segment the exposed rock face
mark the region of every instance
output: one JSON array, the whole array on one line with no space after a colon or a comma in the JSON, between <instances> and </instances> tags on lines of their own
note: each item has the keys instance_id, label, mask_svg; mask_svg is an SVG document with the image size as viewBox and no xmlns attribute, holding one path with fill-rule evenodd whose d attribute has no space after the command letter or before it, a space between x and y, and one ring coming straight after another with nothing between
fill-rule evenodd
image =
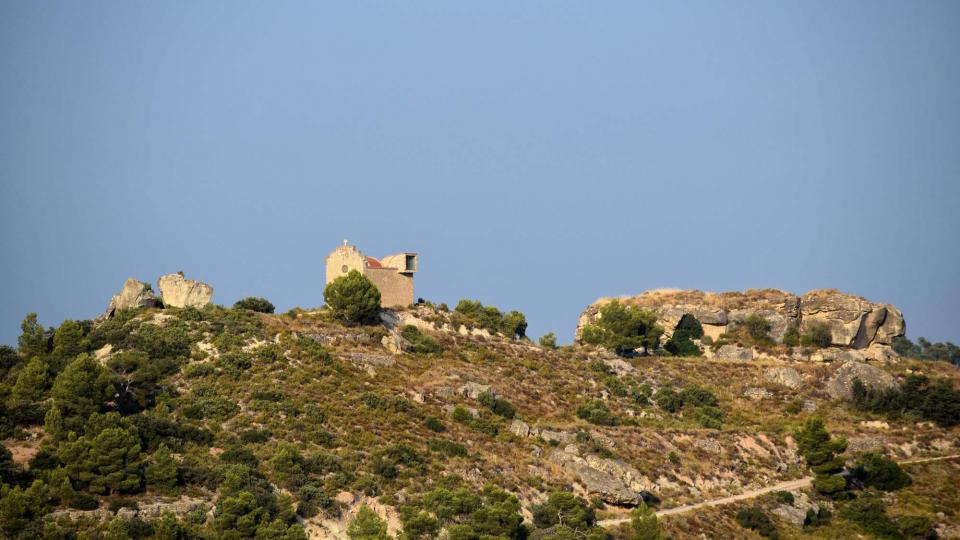
<instances>
[{"instance_id":1,"label":"exposed rock face","mask_svg":"<svg viewBox=\"0 0 960 540\"><path fill-rule=\"evenodd\" d=\"M764 378L766 381L793 389L798 388L803 382L801 375L795 369L787 367L770 367L764 373Z\"/></svg>"},{"instance_id":2,"label":"exposed rock face","mask_svg":"<svg viewBox=\"0 0 960 540\"><path fill-rule=\"evenodd\" d=\"M155 296L150 285L132 278L128 278L125 282L120 292L112 297L107 309L101 318L111 318L117 311L125 309L133 309L145 307L154 307L159 305L159 301Z\"/></svg>"},{"instance_id":3,"label":"exposed rock face","mask_svg":"<svg viewBox=\"0 0 960 540\"><path fill-rule=\"evenodd\" d=\"M892 375L876 367L856 361L848 361L838 368L828 381L826 389L831 398L837 400L851 399L853 381L858 378L867 388L884 389L894 386L895 380Z\"/></svg>"},{"instance_id":4,"label":"exposed rock face","mask_svg":"<svg viewBox=\"0 0 960 540\"><path fill-rule=\"evenodd\" d=\"M860 297L829 289L811 291L801 296L777 289L752 289L742 292L711 293L694 290L673 290L663 289L647 291L637 296L620 298L621 303L656 312L659 322L665 329L663 340L669 339L683 315L690 314L701 322L705 335L715 339L753 314L762 315L771 325L770 337L779 343L790 326L797 325L802 333L815 321L823 322L830 328L833 345L860 349L875 345L889 345L894 337L904 335L905 323L901 312L892 305L874 303ZM577 334L579 338L582 327L596 319L602 306L610 302L613 298L602 298L592 304L582 313L578 323Z\"/></svg>"},{"instance_id":5,"label":"exposed rock face","mask_svg":"<svg viewBox=\"0 0 960 540\"><path fill-rule=\"evenodd\" d=\"M210 285L198 281L185 279L182 274L177 273L159 277L158 284L164 305L170 307L191 307L200 308L209 304L212 299L213 289Z\"/></svg>"},{"instance_id":6,"label":"exposed rock face","mask_svg":"<svg viewBox=\"0 0 960 540\"><path fill-rule=\"evenodd\" d=\"M633 467L623 461L590 455L583 457L579 456L575 448L554 450L550 455L550 459L576 478L589 493L599 496L603 501L613 505L635 506L644 500L645 487L649 482Z\"/></svg>"}]
</instances>

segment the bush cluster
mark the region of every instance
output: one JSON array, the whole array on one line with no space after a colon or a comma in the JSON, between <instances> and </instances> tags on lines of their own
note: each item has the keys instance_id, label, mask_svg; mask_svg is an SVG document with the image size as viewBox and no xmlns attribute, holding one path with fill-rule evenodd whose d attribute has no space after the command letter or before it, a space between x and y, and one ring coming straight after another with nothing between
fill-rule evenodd
<instances>
[{"instance_id":1,"label":"bush cluster","mask_svg":"<svg viewBox=\"0 0 960 540\"><path fill-rule=\"evenodd\" d=\"M689 384L679 392L668 386L662 387L653 395L653 399L659 408L667 412L677 413L687 405L698 420L701 426L710 429L720 429L722 425L723 412L719 407L719 400L711 391L694 384Z\"/></svg>"},{"instance_id":2,"label":"bush cluster","mask_svg":"<svg viewBox=\"0 0 960 540\"><path fill-rule=\"evenodd\" d=\"M435 338L424 334L416 327L411 325L406 325L401 332L401 336L407 345L404 349L411 353L422 355L429 355L441 353L443 349L439 343Z\"/></svg>"},{"instance_id":3,"label":"bush cluster","mask_svg":"<svg viewBox=\"0 0 960 540\"><path fill-rule=\"evenodd\" d=\"M650 311L642 310L634 306L624 306L618 300L614 300L600 308L598 319L582 328L581 339L584 343L601 346L620 355L629 355L639 348L649 352L657 348L664 329L656 323L656 314Z\"/></svg>"},{"instance_id":4,"label":"bush cluster","mask_svg":"<svg viewBox=\"0 0 960 540\"><path fill-rule=\"evenodd\" d=\"M960 424L960 390L954 388L949 380L930 381L926 376L911 374L897 387L882 389L869 388L857 379L853 381L852 388L851 405L854 409L885 414L892 417L904 416L913 416L934 422L943 427L950 427Z\"/></svg>"},{"instance_id":5,"label":"bush cluster","mask_svg":"<svg viewBox=\"0 0 960 540\"><path fill-rule=\"evenodd\" d=\"M461 299L454 309L455 314L465 318L471 324L485 329L493 333L500 333L512 339L522 339L526 337L527 322L524 314L518 311L512 311L505 313L492 306L485 306L478 300Z\"/></svg>"},{"instance_id":6,"label":"bush cluster","mask_svg":"<svg viewBox=\"0 0 960 540\"><path fill-rule=\"evenodd\" d=\"M671 338L665 345L665 349L672 354L676 356L700 356L703 352L693 340L702 339L704 332L701 324L693 315L685 314L681 318Z\"/></svg>"}]
</instances>

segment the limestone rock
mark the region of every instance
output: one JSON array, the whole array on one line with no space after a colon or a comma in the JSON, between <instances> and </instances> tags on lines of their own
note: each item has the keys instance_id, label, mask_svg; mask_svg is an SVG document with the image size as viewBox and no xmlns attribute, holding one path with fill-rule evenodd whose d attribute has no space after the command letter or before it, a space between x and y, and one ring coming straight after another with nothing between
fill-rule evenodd
<instances>
[{"instance_id":1,"label":"limestone rock","mask_svg":"<svg viewBox=\"0 0 960 540\"><path fill-rule=\"evenodd\" d=\"M787 367L770 367L764 373L764 379L769 382L793 389L798 388L803 382L801 375L797 370Z\"/></svg>"},{"instance_id":2,"label":"limestone rock","mask_svg":"<svg viewBox=\"0 0 960 540\"><path fill-rule=\"evenodd\" d=\"M830 328L833 345L861 349L874 345L890 345L893 338L904 334L905 324L901 312L889 304L874 303L860 297L833 290L815 290L799 296L778 289L751 289L746 291L715 293L692 290L661 289L648 291L636 296L619 299L622 303L655 312L659 323L665 330L663 341L668 340L682 317L688 314L697 318L702 324L705 335L715 340L751 315L761 315L771 324L770 337L779 343L790 326L799 325L802 331L813 323L820 320ZM596 320L602 307L614 299L602 298L586 308L578 321L577 334L578 340L583 326Z\"/></svg>"},{"instance_id":3,"label":"limestone rock","mask_svg":"<svg viewBox=\"0 0 960 540\"><path fill-rule=\"evenodd\" d=\"M720 454L722 450L721 444L717 440L713 439L705 438L707 439L700 439L695 442L696 446L704 451L716 454Z\"/></svg>"},{"instance_id":4,"label":"limestone rock","mask_svg":"<svg viewBox=\"0 0 960 540\"><path fill-rule=\"evenodd\" d=\"M530 429L529 425L522 421L518 419L514 419L511 424L510 428L510 432L519 437L523 437L524 438L530 436Z\"/></svg>"},{"instance_id":5,"label":"limestone rock","mask_svg":"<svg viewBox=\"0 0 960 540\"><path fill-rule=\"evenodd\" d=\"M125 309L134 309L146 307L154 307L159 306L160 302L155 296L150 284L139 281L133 278L128 278L119 292L111 298L106 311L101 317L103 319L112 317L117 311Z\"/></svg>"},{"instance_id":6,"label":"limestone rock","mask_svg":"<svg viewBox=\"0 0 960 540\"><path fill-rule=\"evenodd\" d=\"M177 273L163 276L159 278L158 283L164 306L181 308L188 307L201 308L209 304L212 298L213 289L210 285L198 281L185 279L182 274Z\"/></svg>"},{"instance_id":7,"label":"limestone rock","mask_svg":"<svg viewBox=\"0 0 960 540\"><path fill-rule=\"evenodd\" d=\"M744 392L744 396L751 400L758 401L765 399L768 399L772 397L772 393L768 390L764 388L756 387L747 388Z\"/></svg>"},{"instance_id":8,"label":"limestone rock","mask_svg":"<svg viewBox=\"0 0 960 540\"><path fill-rule=\"evenodd\" d=\"M644 500L642 491L630 487L629 482L640 483L642 477L636 469L618 460L608 459L590 455L583 457L567 451L560 449L552 451L549 458L578 480L590 494L598 496L605 502L616 505L627 506L637 505Z\"/></svg>"},{"instance_id":9,"label":"limestone rock","mask_svg":"<svg viewBox=\"0 0 960 540\"><path fill-rule=\"evenodd\" d=\"M858 361L848 361L838 368L828 381L826 389L831 398L837 400L845 400L851 398L853 381L858 379L869 388L882 389L893 387L895 383L894 377L888 373L876 367Z\"/></svg>"},{"instance_id":10,"label":"limestone rock","mask_svg":"<svg viewBox=\"0 0 960 540\"><path fill-rule=\"evenodd\" d=\"M714 352L713 357L720 360L743 361L750 361L754 359L754 351L750 348L746 348L733 344L728 344L720 347Z\"/></svg>"},{"instance_id":11,"label":"limestone rock","mask_svg":"<svg viewBox=\"0 0 960 540\"><path fill-rule=\"evenodd\" d=\"M790 505L783 504L774 509L772 512L773 513L785 521L797 527L803 527L806 517L806 511L800 509Z\"/></svg>"},{"instance_id":12,"label":"limestone rock","mask_svg":"<svg viewBox=\"0 0 960 540\"><path fill-rule=\"evenodd\" d=\"M490 391L490 386L473 382L469 382L459 387L458 392L462 395L471 399L479 399L480 395L486 392Z\"/></svg>"}]
</instances>

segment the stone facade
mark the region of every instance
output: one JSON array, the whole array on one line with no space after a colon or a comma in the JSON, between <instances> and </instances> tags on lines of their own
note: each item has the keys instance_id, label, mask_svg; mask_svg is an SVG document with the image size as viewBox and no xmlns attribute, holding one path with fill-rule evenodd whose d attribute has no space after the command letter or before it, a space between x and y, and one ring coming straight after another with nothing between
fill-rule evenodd
<instances>
[{"instance_id":1,"label":"stone facade","mask_svg":"<svg viewBox=\"0 0 960 540\"><path fill-rule=\"evenodd\" d=\"M413 282L414 274L417 270L418 262L416 253L403 252L378 259L366 256L355 246L348 245L345 240L343 245L336 248L325 258L326 272L326 284L331 283L336 278L347 274L352 270L357 270L377 286L381 294L381 307L407 306L413 304L414 300Z\"/></svg>"}]
</instances>

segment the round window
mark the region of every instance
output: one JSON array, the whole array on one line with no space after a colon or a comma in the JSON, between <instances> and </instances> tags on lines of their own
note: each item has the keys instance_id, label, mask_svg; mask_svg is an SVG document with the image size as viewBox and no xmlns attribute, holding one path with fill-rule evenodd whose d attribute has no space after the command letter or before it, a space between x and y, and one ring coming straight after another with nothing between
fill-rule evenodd
<instances>
[{"instance_id":1,"label":"round window","mask_svg":"<svg viewBox=\"0 0 960 540\"><path fill-rule=\"evenodd\" d=\"M347 273L348 271L348 267L347 265L343 265L341 268L342 273Z\"/></svg>"}]
</instances>

